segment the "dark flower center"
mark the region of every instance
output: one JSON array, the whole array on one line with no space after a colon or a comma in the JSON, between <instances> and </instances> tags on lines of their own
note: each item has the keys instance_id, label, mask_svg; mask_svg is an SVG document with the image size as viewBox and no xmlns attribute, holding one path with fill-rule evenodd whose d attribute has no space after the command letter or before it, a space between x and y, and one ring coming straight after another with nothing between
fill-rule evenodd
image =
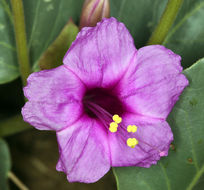
<instances>
[{"instance_id":1,"label":"dark flower center","mask_svg":"<svg viewBox=\"0 0 204 190\"><path fill-rule=\"evenodd\" d=\"M127 108L123 105L121 101L113 91L107 89L99 88L95 88L93 89L87 90L83 98L83 104L84 110L87 115L92 118L98 119L104 126L107 130L108 132L115 133L117 132L120 136L120 137L127 146L134 148L139 142L145 144L145 146L149 146L153 149L158 151L159 155L162 156L166 155L166 152L162 151L157 148L146 142L141 138L136 137L135 134L137 131L137 126L133 124L128 125L124 125L122 118L123 114ZM120 121L113 117L121 117Z\"/></svg>"},{"instance_id":2,"label":"dark flower center","mask_svg":"<svg viewBox=\"0 0 204 190\"><path fill-rule=\"evenodd\" d=\"M112 115L116 114L121 115L124 111L124 109L122 103L119 99L111 90L100 88L95 88L87 91L83 99L83 104L85 112L91 117L94 118L103 117L103 114L107 113L108 114Z\"/></svg>"},{"instance_id":3,"label":"dark flower center","mask_svg":"<svg viewBox=\"0 0 204 190\"><path fill-rule=\"evenodd\" d=\"M157 150L160 156L164 156L166 154L165 152L160 150L156 147L154 147L141 139L137 137L136 139L135 134L137 131L137 126L133 124L128 125L124 125L122 118L123 114L126 110L120 99L111 90L100 88L95 88L93 89L87 90L87 91L84 96L83 101L84 110L89 117L97 119L101 121L101 122L107 130L109 132L115 133L117 132L120 136L124 143L128 146L132 148L134 148L139 142L145 144L145 146L149 146L153 149ZM121 121L118 122L118 120L113 118L116 116L121 116Z\"/></svg>"}]
</instances>

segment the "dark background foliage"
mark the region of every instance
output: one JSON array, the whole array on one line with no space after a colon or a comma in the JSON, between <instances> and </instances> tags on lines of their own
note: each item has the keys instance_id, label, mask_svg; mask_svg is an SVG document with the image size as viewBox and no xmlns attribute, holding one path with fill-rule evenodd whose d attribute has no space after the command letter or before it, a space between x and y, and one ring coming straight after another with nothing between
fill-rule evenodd
<instances>
[{"instance_id":1,"label":"dark background foliage","mask_svg":"<svg viewBox=\"0 0 204 190\"><path fill-rule=\"evenodd\" d=\"M164 158L157 166L154 166L147 170L142 168L118 168L114 169L120 190L139 189L184 189L188 188L189 184L195 176L202 172L204 157L202 149L203 145L203 107L203 82L204 70L203 66L204 62L202 59L194 66L184 72L190 79L191 85L184 93L169 117L168 120L172 127L175 137L175 143L171 150L168 158ZM116 189L115 181L111 171L101 180L94 184L83 184L77 183L71 184L66 181L66 176L55 171L55 167L58 157L58 152L55 134L51 132L44 132L33 129L28 131L10 136L6 138L10 148L12 163L12 170L31 189L84 189L82 190L91 189ZM24 5L27 37L29 50L30 60L33 70L38 70L38 62L40 57L43 53L56 38L64 26L71 17L77 25L79 21L83 0L23 0ZM13 21L10 10L10 3L6 0L0 0L0 122L12 116L19 113L24 103L21 81L19 77L19 73L14 35ZM183 5L173 26L169 32L163 44L182 56L182 67L187 68L204 56L204 26L203 22L204 14L204 0L184 0ZM139 48L146 44L166 5L167 0L110 0L111 15L124 22L127 27L134 38L136 47ZM7 173L10 168L8 158L6 164L2 160L0 156L0 178ZM0 147L3 147L1 153L5 156L9 156L5 142L1 140ZM203 176L198 184L194 189L203 189ZM11 190L17 188L11 183ZM4 188L6 184L0 183Z\"/></svg>"}]
</instances>

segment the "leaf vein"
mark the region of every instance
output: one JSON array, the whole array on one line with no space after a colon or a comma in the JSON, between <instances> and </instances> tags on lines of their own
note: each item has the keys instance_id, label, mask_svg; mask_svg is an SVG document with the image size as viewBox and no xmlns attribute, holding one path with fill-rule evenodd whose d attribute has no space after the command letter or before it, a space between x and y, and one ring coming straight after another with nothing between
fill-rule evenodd
<instances>
[{"instance_id":1,"label":"leaf vein","mask_svg":"<svg viewBox=\"0 0 204 190\"><path fill-rule=\"evenodd\" d=\"M197 183L199 179L202 175L204 172L204 164L199 171L198 171L193 179L189 185L186 190L191 190Z\"/></svg>"},{"instance_id":2,"label":"leaf vein","mask_svg":"<svg viewBox=\"0 0 204 190\"><path fill-rule=\"evenodd\" d=\"M163 43L163 45L166 45L169 39L178 29L183 23L185 23L186 20L200 9L204 6L204 2L203 2L201 3L200 3L190 12L183 17L183 19L179 20L181 21L177 23L179 24L175 25L175 26L169 33Z\"/></svg>"},{"instance_id":3,"label":"leaf vein","mask_svg":"<svg viewBox=\"0 0 204 190\"><path fill-rule=\"evenodd\" d=\"M1 0L1 3L4 10L7 14L9 19L13 25L13 18L10 8L8 4L5 0Z\"/></svg>"},{"instance_id":4,"label":"leaf vein","mask_svg":"<svg viewBox=\"0 0 204 190\"><path fill-rule=\"evenodd\" d=\"M9 49L10 49L14 51L16 51L16 48L11 45L7 43L3 42L0 41L0 45Z\"/></svg>"},{"instance_id":5,"label":"leaf vein","mask_svg":"<svg viewBox=\"0 0 204 190\"><path fill-rule=\"evenodd\" d=\"M194 149L194 145L191 133L190 121L188 113L183 109L181 108L175 107L175 108L180 110L183 111L186 116L187 120L186 118L186 125L189 136L190 144L191 142L192 152L192 156L194 160L194 165L196 169L197 173L199 170L199 165L198 167L197 157Z\"/></svg>"},{"instance_id":6,"label":"leaf vein","mask_svg":"<svg viewBox=\"0 0 204 190\"><path fill-rule=\"evenodd\" d=\"M122 11L125 5L126 1L127 0L123 0L121 4L120 8L118 12L118 19L120 20L121 19Z\"/></svg>"},{"instance_id":7,"label":"leaf vein","mask_svg":"<svg viewBox=\"0 0 204 190\"><path fill-rule=\"evenodd\" d=\"M63 3L61 2L60 1L57 11L56 15L57 14L56 18L54 22L52 30L48 39L47 42L46 42L42 52L43 52L47 49L45 48L48 48L51 38L52 39L55 28L56 28L57 22L59 18L59 10L60 10Z\"/></svg>"},{"instance_id":8,"label":"leaf vein","mask_svg":"<svg viewBox=\"0 0 204 190\"><path fill-rule=\"evenodd\" d=\"M166 181L167 189L170 190L171 190L171 186L169 178L164 167L162 163L159 164L164 174L165 179Z\"/></svg>"},{"instance_id":9,"label":"leaf vein","mask_svg":"<svg viewBox=\"0 0 204 190\"><path fill-rule=\"evenodd\" d=\"M38 15L40 5L41 1L42 0L38 0L35 11L35 15L34 13L35 16L34 17L33 26L32 26L30 38L28 44L28 48L30 49L33 39L34 33L36 28Z\"/></svg>"},{"instance_id":10,"label":"leaf vein","mask_svg":"<svg viewBox=\"0 0 204 190\"><path fill-rule=\"evenodd\" d=\"M18 71L18 68L12 65L5 64L5 63L0 61L0 65L3 65L4 68L12 69L14 72Z\"/></svg>"}]
</instances>

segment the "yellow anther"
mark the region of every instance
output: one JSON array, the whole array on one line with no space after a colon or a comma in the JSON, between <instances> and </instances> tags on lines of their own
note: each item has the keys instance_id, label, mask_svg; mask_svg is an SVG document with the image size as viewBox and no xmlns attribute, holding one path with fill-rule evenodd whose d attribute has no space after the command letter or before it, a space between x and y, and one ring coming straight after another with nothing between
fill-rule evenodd
<instances>
[{"instance_id":1,"label":"yellow anther","mask_svg":"<svg viewBox=\"0 0 204 190\"><path fill-rule=\"evenodd\" d=\"M113 133L115 133L117 131L117 127L109 127L109 131Z\"/></svg>"},{"instance_id":2,"label":"yellow anther","mask_svg":"<svg viewBox=\"0 0 204 190\"><path fill-rule=\"evenodd\" d=\"M116 132L117 130L118 124L114 122L111 122L109 126L109 130L112 132Z\"/></svg>"},{"instance_id":3,"label":"yellow anther","mask_svg":"<svg viewBox=\"0 0 204 190\"><path fill-rule=\"evenodd\" d=\"M133 132L134 134L137 130L137 126L135 125L128 125L127 130L129 132Z\"/></svg>"},{"instance_id":4,"label":"yellow anther","mask_svg":"<svg viewBox=\"0 0 204 190\"><path fill-rule=\"evenodd\" d=\"M127 145L132 148L133 148L139 143L137 139L135 138L128 138L127 141Z\"/></svg>"},{"instance_id":5,"label":"yellow anther","mask_svg":"<svg viewBox=\"0 0 204 190\"><path fill-rule=\"evenodd\" d=\"M115 114L115 116L114 114L112 118L114 122L115 121L117 124L121 123L122 119L123 118L119 117L119 115Z\"/></svg>"},{"instance_id":6,"label":"yellow anther","mask_svg":"<svg viewBox=\"0 0 204 190\"><path fill-rule=\"evenodd\" d=\"M118 125L116 122L111 122L109 126L112 127L116 127L117 129Z\"/></svg>"},{"instance_id":7,"label":"yellow anther","mask_svg":"<svg viewBox=\"0 0 204 190\"><path fill-rule=\"evenodd\" d=\"M128 132L132 132L132 125L128 125L127 130Z\"/></svg>"}]
</instances>

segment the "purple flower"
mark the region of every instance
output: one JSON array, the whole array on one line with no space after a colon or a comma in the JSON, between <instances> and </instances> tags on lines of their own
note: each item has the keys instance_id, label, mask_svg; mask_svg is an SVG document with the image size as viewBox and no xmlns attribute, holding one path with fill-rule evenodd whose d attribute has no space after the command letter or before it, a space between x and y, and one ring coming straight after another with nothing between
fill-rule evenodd
<instances>
[{"instance_id":1,"label":"purple flower","mask_svg":"<svg viewBox=\"0 0 204 190\"><path fill-rule=\"evenodd\" d=\"M188 81L185 76L181 74L182 70L180 63L181 58L170 50L160 45L152 45L136 50L133 39L124 25L113 18L105 19L94 27L83 28L64 57L64 65L51 70L46 70L31 74L28 79L28 85L24 88L24 92L29 101L25 105L22 110L24 120L28 122L36 128L40 130L55 130L57 135L59 146L60 157L57 166L57 170L65 172L70 182L78 181L88 183L95 182L107 173L111 166L130 166L149 167L153 164L157 163L161 156L167 156L170 144L173 139L173 134L168 124L165 120L184 88L188 85Z\"/></svg>"}]
</instances>

